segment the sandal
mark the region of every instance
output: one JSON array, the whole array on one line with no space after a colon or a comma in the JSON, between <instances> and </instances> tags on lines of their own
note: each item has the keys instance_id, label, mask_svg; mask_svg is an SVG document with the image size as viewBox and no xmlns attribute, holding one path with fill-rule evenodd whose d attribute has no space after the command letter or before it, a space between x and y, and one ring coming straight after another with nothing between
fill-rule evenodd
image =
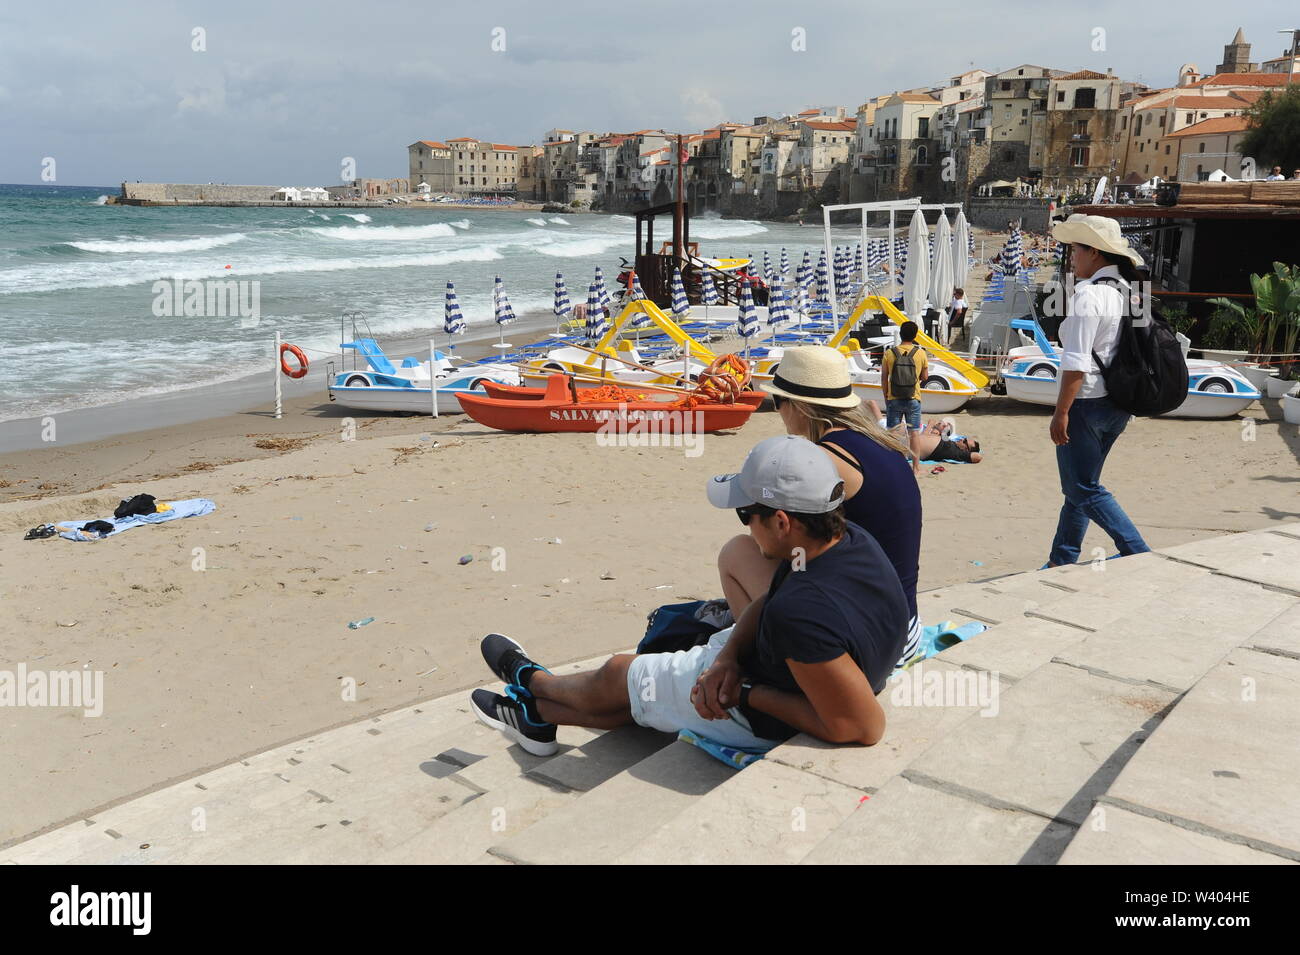
<instances>
[{"instance_id":1,"label":"sandal","mask_svg":"<svg viewBox=\"0 0 1300 955\"><path fill-rule=\"evenodd\" d=\"M931 469L930 474L937 474L945 472L946 468L941 465L935 467Z\"/></svg>"},{"instance_id":2,"label":"sandal","mask_svg":"<svg viewBox=\"0 0 1300 955\"><path fill-rule=\"evenodd\" d=\"M28 530L23 540L32 540L49 538L57 535L58 531L52 524L45 524Z\"/></svg>"}]
</instances>

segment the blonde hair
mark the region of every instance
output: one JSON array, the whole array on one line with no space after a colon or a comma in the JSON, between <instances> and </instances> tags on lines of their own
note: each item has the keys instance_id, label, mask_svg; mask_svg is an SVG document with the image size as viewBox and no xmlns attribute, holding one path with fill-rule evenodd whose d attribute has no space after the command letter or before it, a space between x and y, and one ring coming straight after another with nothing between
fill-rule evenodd
<instances>
[{"instance_id":1,"label":"blonde hair","mask_svg":"<svg viewBox=\"0 0 1300 955\"><path fill-rule=\"evenodd\" d=\"M867 416L861 404L852 408L837 408L784 397L804 421L809 441L818 442L829 431L836 428L845 428L858 432L885 448L907 456L911 455L909 447L895 435L880 427L878 423Z\"/></svg>"}]
</instances>

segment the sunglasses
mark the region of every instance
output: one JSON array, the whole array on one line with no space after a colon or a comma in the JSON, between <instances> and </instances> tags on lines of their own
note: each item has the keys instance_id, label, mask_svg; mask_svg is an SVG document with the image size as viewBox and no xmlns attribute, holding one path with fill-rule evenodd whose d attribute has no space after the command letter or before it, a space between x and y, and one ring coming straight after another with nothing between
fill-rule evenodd
<instances>
[{"instance_id":1,"label":"sunglasses","mask_svg":"<svg viewBox=\"0 0 1300 955\"><path fill-rule=\"evenodd\" d=\"M736 508L735 511L742 525L748 526L752 517L764 515L768 509L758 505L753 505L749 506Z\"/></svg>"}]
</instances>

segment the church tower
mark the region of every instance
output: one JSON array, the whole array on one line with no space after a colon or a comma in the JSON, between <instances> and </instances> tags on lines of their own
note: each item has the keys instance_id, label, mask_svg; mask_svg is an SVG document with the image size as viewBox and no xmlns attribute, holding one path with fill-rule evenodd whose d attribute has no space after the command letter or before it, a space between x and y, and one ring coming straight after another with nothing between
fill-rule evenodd
<instances>
[{"instance_id":1,"label":"church tower","mask_svg":"<svg viewBox=\"0 0 1300 955\"><path fill-rule=\"evenodd\" d=\"M1257 71L1257 65L1250 63L1250 55L1251 45L1246 42L1243 30L1239 27L1231 43L1224 46L1224 62L1218 65L1215 70L1216 75L1224 73L1248 73Z\"/></svg>"}]
</instances>

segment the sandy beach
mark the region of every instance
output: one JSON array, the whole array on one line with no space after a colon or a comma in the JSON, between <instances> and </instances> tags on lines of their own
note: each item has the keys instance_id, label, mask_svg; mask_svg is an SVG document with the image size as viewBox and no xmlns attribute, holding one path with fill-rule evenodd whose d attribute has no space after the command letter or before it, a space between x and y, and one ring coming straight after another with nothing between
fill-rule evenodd
<instances>
[{"instance_id":1,"label":"sandy beach","mask_svg":"<svg viewBox=\"0 0 1300 955\"><path fill-rule=\"evenodd\" d=\"M0 800L0 843L13 841L99 807L305 734L481 683L486 677L476 644L491 629L515 635L542 661L557 664L631 646L643 632L646 613L660 604L719 595L713 554L739 527L733 515L709 507L702 490L709 475L737 469L749 447L782 427L776 414L764 410L738 433L706 436L701 455L688 458L680 448L601 448L592 435L512 435L490 431L465 418L356 417L355 440L344 440L343 411L306 395L289 402L284 420L271 421L266 408L68 447L50 447L1 455L0 553L7 623L2 658L34 668L104 671L104 712L96 719L76 710L4 708L0 756L15 769ZM1234 421L1136 420L1111 458L1106 481L1154 547L1295 519L1300 438L1268 400ZM921 590L1030 569L1044 561L1060 500L1046 410L982 396L956 416L958 428L983 442L987 460L922 476L925 514ZM24 530L41 522L105 517L122 498L142 491L169 501L203 496L217 502L215 514L131 531L94 543L21 540ZM354 702L343 699L346 678L358 685ZM1108 543L1093 529L1084 550Z\"/></svg>"}]
</instances>

